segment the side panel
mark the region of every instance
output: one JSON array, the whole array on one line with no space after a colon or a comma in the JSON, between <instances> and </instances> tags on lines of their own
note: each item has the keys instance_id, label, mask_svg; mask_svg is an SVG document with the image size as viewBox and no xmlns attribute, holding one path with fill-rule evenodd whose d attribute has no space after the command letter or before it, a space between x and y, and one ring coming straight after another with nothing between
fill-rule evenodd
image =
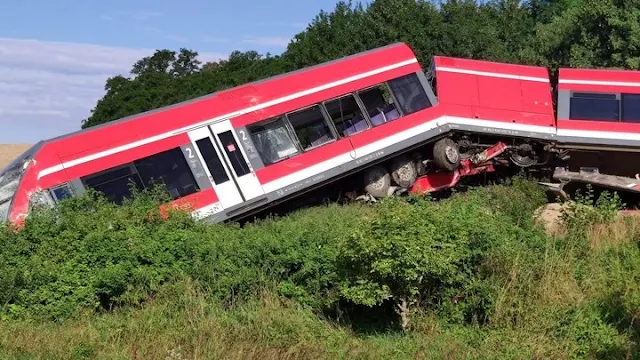
<instances>
[{"instance_id":1,"label":"side panel","mask_svg":"<svg viewBox=\"0 0 640 360\"><path fill-rule=\"evenodd\" d=\"M514 67L507 64L488 63L483 61L451 59L435 58L439 102L445 106L448 115L481 119L490 119L502 122L549 127L551 129L555 125L549 80L547 75L540 68L532 67Z\"/></svg>"},{"instance_id":2,"label":"side panel","mask_svg":"<svg viewBox=\"0 0 640 360\"><path fill-rule=\"evenodd\" d=\"M477 76L477 85L480 100L479 105L480 108L498 109L512 111L522 111L522 100L521 81L517 80L494 77L481 76Z\"/></svg>"},{"instance_id":3,"label":"side panel","mask_svg":"<svg viewBox=\"0 0 640 360\"><path fill-rule=\"evenodd\" d=\"M603 146L630 146L635 147L640 145L640 88L640 71L604 70L560 69L559 73L557 125L559 141L574 144L585 144Z\"/></svg>"},{"instance_id":4,"label":"side panel","mask_svg":"<svg viewBox=\"0 0 640 360\"><path fill-rule=\"evenodd\" d=\"M188 135L184 133L167 138L121 151L111 151L101 156L93 156L93 157L81 162L72 157L64 158L60 156L60 162L58 166L60 170L43 176L38 181L38 185L42 188L48 188L73 179L78 178L129 162L190 143Z\"/></svg>"}]
</instances>

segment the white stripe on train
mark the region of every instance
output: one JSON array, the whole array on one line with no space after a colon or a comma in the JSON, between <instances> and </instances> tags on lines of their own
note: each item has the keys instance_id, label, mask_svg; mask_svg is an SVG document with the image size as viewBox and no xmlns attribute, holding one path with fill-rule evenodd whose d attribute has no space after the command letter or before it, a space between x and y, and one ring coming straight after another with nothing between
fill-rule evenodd
<instances>
[{"instance_id":1,"label":"white stripe on train","mask_svg":"<svg viewBox=\"0 0 640 360\"><path fill-rule=\"evenodd\" d=\"M568 79L561 79L557 82L560 84L588 85L612 86L640 87L640 82L633 82L611 81L604 81L590 80Z\"/></svg>"},{"instance_id":2,"label":"white stripe on train","mask_svg":"<svg viewBox=\"0 0 640 360\"><path fill-rule=\"evenodd\" d=\"M555 128L542 126L527 125L486 120L447 116L443 116L408 129L383 138L359 148L355 149L355 159L351 156L351 152L344 153L330 159L274 180L263 185L263 190L267 193L280 189L316 175L333 168L347 163L406 140L418 134L448 125L466 125L484 127L488 127L503 130L510 130L551 134L555 134Z\"/></svg>"},{"instance_id":3,"label":"white stripe on train","mask_svg":"<svg viewBox=\"0 0 640 360\"><path fill-rule=\"evenodd\" d=\"M259 110L289 101L334 87L342 85L412 64L417 63L417 59L414 58L353 76L312 88L240 110L213 118L208 120L175 130L157 135L83 157L41 170L38 175L38 179L44 176L75 166L104 157L108 156L157 141L201 127Z\"/></svg>"},{"instance_id":4,"label":"white stripe on train","mask_svg":"<svg viewBox=\"0 0 640 360\"><path fill-rule=\"evenodd\" d=\"M417 59L415 58L400 62L319 86L296 93L257 105L210 119L193 125L157 135L100 152L56 165L42 170L38 174L38 179L59 171L104 157L125 151L173 136L182 133L220 121L235 117L251 112L293 100L298 98L352 82L411 64L417 63ZM548 79L543 78L527 77L508 74L477 71L444 67L438 67L439 71L473 74L483 76L501 78L511 78L523 80L537 81L549 83Z\"/></svg>"},{"instance_id":5,"label":"white stripe on train","mask_svg":"<svg viewBox=\"0 0 640 360\"><path fill-rule=\"evenodd\" d=\"M448 116L443 116L376 141L355 150L355 158L350 152L344 153L322 162L266 183L262 186L265 193L271 193L309 178L368 155L408 139L418 134L449 125L463 125L526 132L572 137L603 138L640 141L640 134L574 130L557 130L553 127L518 124L487 120ZM195 217L200 218L222 211L221 203L216 203L193 212Z\"/></svg>"}]
</instances>

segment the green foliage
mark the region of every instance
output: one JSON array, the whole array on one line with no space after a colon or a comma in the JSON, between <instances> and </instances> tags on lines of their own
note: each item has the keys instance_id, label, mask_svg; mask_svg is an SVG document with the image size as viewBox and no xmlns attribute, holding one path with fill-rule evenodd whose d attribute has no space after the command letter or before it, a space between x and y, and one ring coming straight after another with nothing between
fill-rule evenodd
<instances>
[{"instance_id":1,"label":"green foliage","mask_svg":"<svg viewBox=\"0 0 640 360\"><path fill-rule=\"evenodd\" d=\"M377 0L365 3L349 1L339 1L331 11L322 11L313 18L305 30L295 35L282 54L275 56L268 54L262 55L254 51L233 51L228 59L202 64L197 59L197 52L183 48L177 52L166 49L158 50L151 56L141 59L132 66L131 77L117 76L108 79L105 86L106 94L97 103L90 117L81 123L85 128L183 101L271 76L332 60L395 42L405 42L413 49L423 67L428 68L433 55L440 55L549 66L554 76L561 66L638 68L639 62L636 51L640 44L637 1L617 1L581 0L571 1L531 0L451 1Z\"/></svg>"},{"instance_id":2,"label":"green foliage","mask_svg":"<svg viewBox=\"0 0 640 360\"><path fill-rule=\"evenodd\" d=\"M200 280L212 295L229 304L250 297L263 287L276 284L281 294L296 299L301 303L321 307L332 303L330 283L334 278L335 243L343 231L359 222L367 209L354 207L347 209L335 206L302 212L282 220L270 219L241 228L233 225L211 226L193 221L186 213L170 210L168 219L163 219L158 208L163 193L158 190L154 192L141 192L123 206L117 206L92 193L64 201L54 209L38 209L28 218L24 230L14 233L5 228L0 237L0 287L3 314L10 316L28 315L37 317L62 318L71 316L81 309L96 310L118 306L139 304L152 296L163 283L187 276Z\"/></svg>"},{"instance_id":3,"label":"green foliage","mask_svg":"<svg viewBox=\"0 0 640 360\"><path fill-rule=\"evenodd\" d=\"M568 202L567 206L563 210L561 214L561 218L572 235L584 238L586 234L585 231L589 229L589 226L600 223L610 222L625 205L621 200L618 194L607 191L601 192L597 197L591 185L587 185L585 194L579 189L573 201Z\"/></svg>"},{"instance_id":4,"label":"green foliage","mask_svg":"<svg viewBox=\"0 0 640 360\"><path fill-rule=\"evenodd\" d=\"M369 306L378 305L387 300L393 300L402 319L404 328L408 325L408 316L414 306L424 309L432 309L454 321L489 321L491 307L495 304L498 295L496 277L506 276L514 261L512 251L542 244L544 240L540 230L530 226L526 232L516 224L526 218L531 218L535 209L531 205L542 195L541 190L524 192L517 208L505 195L514 193L525 184L522 180L516 180L518 186L474 190L466 194L459 194L448 200L440 202L420 200L410 204L403 200L392 198L383 201L374 219L348 233L340 248L339 255L341 274L340 293L355 303ZM526 199L527 195L531 196L533 201ZM493 268L486 267L490 263Z\"/></svg>"},{"instance_id":5,"label":"green foliage","mask_svg":"<svg viewBox=\"0 0 640 360\"><path fill-rule=\"evenodd\" d=\"M65 201L54 209L36 209L19 233L4 228L0 233L0 317L0 353L5 358L36 351L44 357L114 357L103 354L127 348L125 358L134 357L140 345L149 357L158 347L165 353L201 354L207 346L197 333L209 333L225 351L242 351L237 358L247 358L246 351L267 349L281 355L288 351L303 357L392 357L411 358L428 353L457 358L621 358L638 356L640 301L640 221L613 215L619 204L613 195L584 195L568 213L567 233L561 237L549 237L531 218L545 196L535 182L517 177L505 185L474 189L442 201L390 198L374 205L325 206L298 211L283 218L269 218L241 226L233 224L206 225L192 220L186 213L171 210L165 220L156 206L166 196L160 189L140 192L123 206L115 206L92 193ZM26 340L43 336L58 339L59 345L32 345ZM126 329L121 337L76 334L109 333L113 328ZM362 339L348 328L353 330L384 333ZM398 322L405 331L402 335L390 331ZM47 319L54 319L68 325L56 325Z\"/></svg>"}]
</instances>

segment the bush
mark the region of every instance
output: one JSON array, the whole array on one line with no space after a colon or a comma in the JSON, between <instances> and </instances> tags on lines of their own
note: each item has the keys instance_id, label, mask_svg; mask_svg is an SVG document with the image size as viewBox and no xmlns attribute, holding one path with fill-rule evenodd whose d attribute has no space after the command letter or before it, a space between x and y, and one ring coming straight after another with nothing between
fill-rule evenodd
<instances>
[{"instance_id":1,"label":"bush","mask_svg":"<svg viewBox=\"0 0 640 360\"><path fill-rule=\"evenodd\" d=\"M4 227L0 233L0 313L7 324L26 324L16 319L64 319L104 311L105 325L115 309L124 320L141 303L168 313L181 306L166 289L180 289L186 284L209 304L193 305L192 313L211 306L224 322L219 331L240 331L242 324L266 321L275 327L255 336L283 339L300 327L328 329L327 324L315 322L333 315L357 331L398 324L396 311L408 336L379 337L362 346L385 346L380 353L395 354L405 344L403 354L413 358L426 338L441 337L449 348L464 348L468 357L473 349L487 358L547 357L551 358L628 357L640 355L637 348L640 310L640 246L640 220L616 216L619 203L614 195L602 195L600 201L580 200L565 212L567 232L564 236L549 237L532 219L545 194L532 182L517 177L508 185L474 189L438 202L420 198L390 198L374 205L322 206L299 211L282 218L271 217L241 226L237 224L209 225L192 220L184 211L170 211L166 220L158 209L162 194L144 191L123 206L116 206L93 194L64 201L56 209L37 209L18 233ZM278 314L253 312L247 317L246 308L268 302L273 309L290 308L281 314L304 314L304 319L280 319ZM94 342L85 339L73 352L96 354ZM352 333L341 328L339 338L348 342ZM323 335L313 329L313 349ZM518 347L507 345L516 340Z\"/></svg>"},{"instance_id":2,"label":"bush","mask_svg":"<svg viewBox=\"0 0 640 360\"><path fill-rule=\"evenodd\" d=\"M23 230L15 233L6 228L0 234L0 288L3 313L10 316L30 316L60 319L72 316L81 309L97 311L118 306L137 305L150 298L162 284L179 278L190 277L199 281L212 295L227 304L246 299L265 287L277 287L280 294L316 308L330 305L335 297L331 295L335 274L334 265L339 235L359 222L370 211L367 207L351 206L347 208L335 205L301 211L283 219L268 219L243 227L232 224L209 225L194 221L183 211L170 211L167 220L161 216L158 205L163 199L159 192L138 192L134 199L121 206L112 205L103 198L89 192L86 196L66 200L54 209L36 209L28 219Z\"/></svg>"},{"instance_id":3,"label":"bush","mask_svg":"<svg viewBox=\"0 0 640 360\"><path fill-rule=\"evenodd\" d=\"M529 205L524 211L520 207L516 213L504 193L494 188L490 191L478 190L453 196L450 200L438 202L418 200L411 204L396 198L385 199L379 208L375 218L350 232L340 246L339 255L339 268L341 272L340 293L346 298L357 304L370 306L379 305L388 300L393 302L401 320L402 328L406 329L409 323L409 316L413 308L418 307L435 310L452 321L474 321L487 322L497 299L501 283L507 276L522 249L544 244L544 237L540 231L524 231L511 220L523 222L525 217L531 218L535 207Z\"/></svg>"}]
</instances>

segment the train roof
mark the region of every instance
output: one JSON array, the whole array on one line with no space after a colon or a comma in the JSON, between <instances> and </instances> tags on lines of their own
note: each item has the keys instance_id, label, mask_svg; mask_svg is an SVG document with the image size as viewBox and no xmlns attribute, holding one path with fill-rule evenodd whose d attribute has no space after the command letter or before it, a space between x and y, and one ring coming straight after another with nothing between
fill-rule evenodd
<instances>
[{"instance_id":1,"label":"train roof","mask_svg":"<svg viewBox=\"0 0 640 360\"><path fill-rule=\"evenodd\" d=\"M252 100L251 96L261 89L270 89L272 85L275 90L279 82L288 80L295 83L301 75L306 79L314 76L316 72L329 69L331 75L336 76L343 72L345 77L356 72L362 72L360 65L356 66L353 60L371 57L378 63L389 63L401 58L405 60L409 58L415 59L415 55L411 48L405 43L398 42L392 44L311 66L233 87L181 102L136 114L95 126L41 141L33 151L37 151L44 148L54 149L60 158L96 151L118 145L100 135L91 135L101 130L111 127L118 135L118 142L129 143L137 141L136 134L140 133L142 129L152 124L156 133L163 133L179 128L186 123L198 123L214 117L213 113L225 113L233 104L248 103ZM68 141L73 138L74 142L71 147ZM324 78L325 71L318 74L323 76L318 78ZM147 131L145 137L149 136Z\"/></svg>"},{"instance_id":2,"label":"train roof","mask_svg":"<svg viewBox=\"0 0 640 360\"><path fill-rule=\"evenodd\" d=\"M240 90L267 83L277 80L282 80L289 77L316 70L343 62L347 60L373 54L379 52L386 51L399 48L410 49L405 43L398 42L389 45L346 56L341 58L329 61L315 65L284 73L275 75L270 77L243 84L233 87L217 91L191 99L128 116L91 127L44 140L44 142L50 142L74 136L80 134L99 130L103 128L138 119L161 112L180 107L232 93L236 93Z\"/></svg>"},{"instance_id":3,"label":"train roof","mask_svg":"<svg viewBox=\"0 0 640 360\"><path fill-rule=\"evenodd\" d=\"M438 70L452 72L480 75L493 75L497 74L510 75L526 78L526 77L548 79L549 73L547 68L540 66L525 65L483 60L442 56L434 56L432 64L432 70L438 72Z\"/></svg>"},{"instance_id":4,"label":"train roof","mask_svg":"<svg viewBox=\"0 0 640 360\"><path fill-rule=\"evenodd\" d=\"M613 86L640 86L640 71L634 70L612 69L593 69L571 68L559 68L559 85L572 84L580 85L581 84Z\"/></svg>"}]
</instances>

